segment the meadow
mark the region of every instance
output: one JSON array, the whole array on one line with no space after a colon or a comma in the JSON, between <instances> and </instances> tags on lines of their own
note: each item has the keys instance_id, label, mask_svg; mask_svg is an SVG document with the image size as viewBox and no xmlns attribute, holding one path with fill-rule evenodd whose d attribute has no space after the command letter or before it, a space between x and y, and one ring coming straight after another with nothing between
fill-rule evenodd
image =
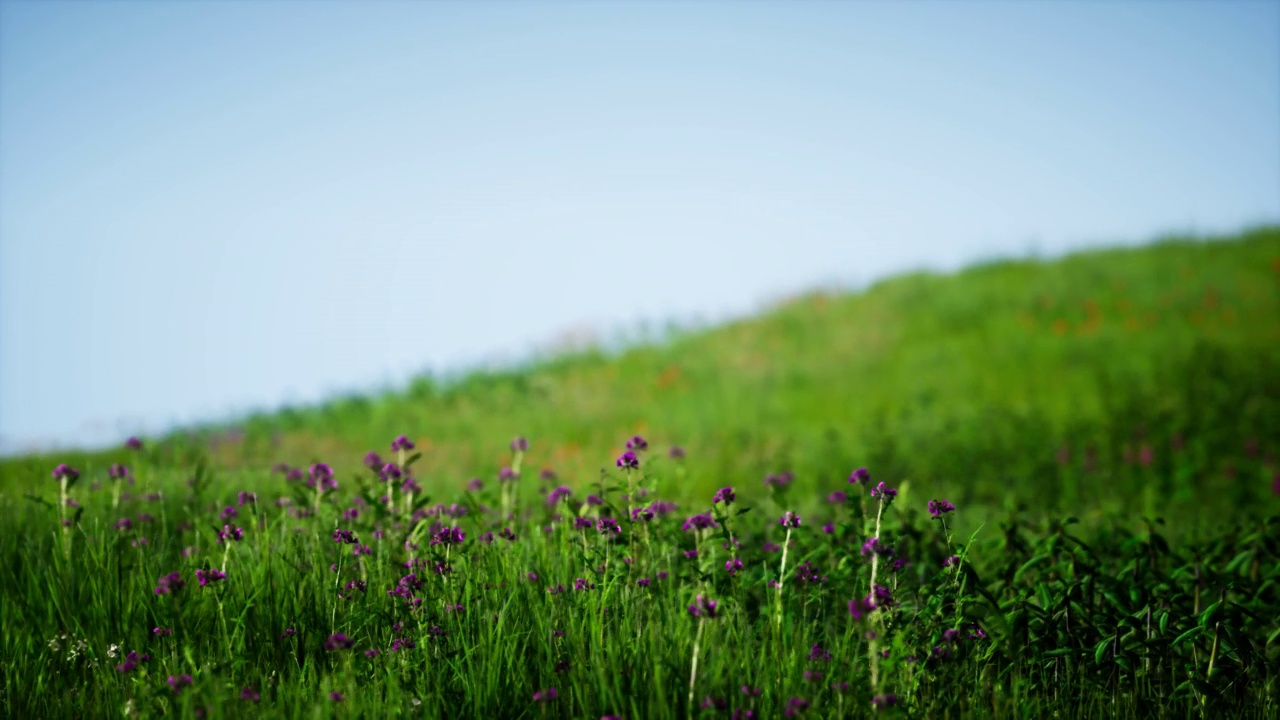
<instances>
[{"instance_id":1,"label":"meadow","mask_svg":"<svg viewBox=\"0 0 1280 720\"><path fill-rule=\"evenodd\" d=\"M514 367L446 379L425 375L404 388L263 413L95 452L39 454L1 459L0 708L7 717L863 717L1278 717L1280 704L1280 228L1262 227L1228 238L1166 238L1139 248L1090 251L1054 260L991 261L953 274L910 273L853 293L813 292L716 329L676 328L616 350L566 350Z\"/></svg>"}]
</instances>

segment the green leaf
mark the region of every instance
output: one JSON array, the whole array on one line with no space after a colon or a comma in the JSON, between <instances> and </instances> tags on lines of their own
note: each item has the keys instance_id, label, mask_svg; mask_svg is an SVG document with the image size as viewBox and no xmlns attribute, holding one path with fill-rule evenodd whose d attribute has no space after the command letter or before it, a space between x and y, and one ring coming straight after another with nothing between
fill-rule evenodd
<instances>
[{"instance_id":1,"label":"green leaf","mask_svg":"<svg viewBox=\"0 0 1280 720\"><path fill-rule=\"evenodd\" d=\"M1015 583L1019 582L1023 574L1035 567L1049 560L1049 556L1044 555L1034 557L1022 564L1014 574L1013 581Z\"/></svg>"},{"instance_id":2,"label":"green leaf","mask_svg":"<svg viewBox=\"0 0 1280 720\"><path fill-rule=\"evenodd\" d=\"M1103 661L1103 658L1109 646L1112 642L1112 638L1106 638L1100 641L1099 641L1094 650L1095 663L1101 665Z\"/></svg>"},{"instance_id":3,"label":"green leaf","mask_svg":"<svg viewBox=\"0 0 1280 720\"><path fill-rule=\"evenodd\" d=\"M1202 628L1198 626L1190 629L1184 632L1174 639L1171 645L1171 648L1176 648L1190 640L1194 639L1202 633Z\"/></svg>"}]
</instances>

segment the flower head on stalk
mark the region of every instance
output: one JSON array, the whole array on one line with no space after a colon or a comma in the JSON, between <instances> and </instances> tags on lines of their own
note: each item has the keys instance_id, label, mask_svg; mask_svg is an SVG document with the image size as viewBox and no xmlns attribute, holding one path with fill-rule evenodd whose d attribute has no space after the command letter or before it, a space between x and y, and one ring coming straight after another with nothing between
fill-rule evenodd
<instances>
[{"instance_id":1,"label":"flower head on stalk","mask_svg":"<svg viewBox=\"0 0 1280 720\"><path fill-rule=\"evenodd\" d=\"M185 587L185 582L181 577L180 572L173 572L161 577L158 581L154 591L156 595L162 595L176 593Z\"/></svg>"},{"instance_id":2,"label":"flower head on stalk","mask_svg":"<svg viewBox=\"0 0 1280 720\"><path fill-rule=\"evenodd\" d=\"M779 522L784 527L792 528L801 526L801 517L790 511L786 511L780 518Z\"/></svg>"},{"instance_id":3,"label":"flower head on stalk","mask_svg":"<svg viewBox=\"0 0 1280 720\"><path fill-rule=\"evenodd\" d=\"M523 453L527 451L529 447L529 441L522 436L517 436L510 442L510 448L513 453Z\"/></svg>"},{"instance_id":4,"label":"flower head on stalk","mask_svg":"<svg viewBox=\"0 0 1280 720\"><path fill-rule=\"evenodd\" d=\"M129 472L128 468L124 465L117 463L113 463L108 470L108 474L110 478L119 480L127 477Z\"/></svg>"},{"instance_id":5,"label":"flower head on stalk","mask_svg":"<svg viewBox=\"0 0 1280 720\"><path fill-rule=\"evenodd\" d=\"M643 451L648 449L648 442L642 437L637 435L628 440L626 444L626 449L628 450Z\"/></svg>"},{"instance_id":6,"label":"flower head on stalk","mask_svg":"<svg viewBox=\"0 0 1280 720\"><path fill-rule=\"evenodd\" d=\"M130 436L125 442L125 447L130 450L139 451L142 449L143 445L141 440L135 436Z\"/></svg>"},{"instance_id":7,"label":"flower head on stalk","mask_svg":"<svg viewBox=\"0 0 1280 720\"><path fill-rule=\"evenodd\" d=\"M208 585L225 579L227 575L217 569L198 569L196 572L200 587L204 587Z\"/></svg>"},{"instance_id":8,"label":"flower head on stalk","mask_svg":"<svg viewBox=\"0 0 1280 720\"><path fill-rule=\"evenodd\" d=\"M930 500L928 503L928 510L933 519L940 519L945 514L955 510L955 506L950 502L946 500Z\"/></svg>"},{"instance_id":9,"label":"flower head on stalk","mask_svg":"<svg viewBox=\"0 0 1280 720\"><path fill-rule=\"evenodd\" d=\"M870 496L879 499L883 502L887 503L892 501L897 495L897 490L887 486L881 480L870 492Z\"/></svg>"},{"instance_id":10,"label":"flower head on stalk","mask_svg":"<svg viewBox=\"0 0 1280 720\"><path fill-rule=\"evenodd\" d=\"M726 507L732 504L736 499L736 495L733 487L725 487L718 490L713 497L713 504L719 504L723 503Z\"/></svg>"},{"instance_id":11,"label":"flower head on stalk","mask_svg":"<svg viewBox=\"0 0 1280 720\"><path fill-rule=\"evenodd\" d=\"M683 524L682 529L686 531L697 531L719 527L718 523L708 514L704 513L700 513L689 517Z\"/></svg>"},{"instance_id":12,"label":"flower head on stalk","mask_svg":"<svg viewBox=\"0 0 1280 720\"><path fill-rule=\"evenodd\" d=\"M406 435L400 435L391 442L391 449L393 452L408 451L415 449L415 445Z\"/></svg>"},{"instance_id":13,"label":"flower head on stalk","mask_svg":"<svg viewBox=\"0 0 1280 720\"><path fill-rule=\"evenodd\" d=\"M617 458L615 465L619 468L626 470L631 470L638 469L640 464L638 456L632 450L628 450Z\"/></svg>"},{"instance_id":14,"label":"flower head on stalk","mask_svg":"<svg viewBox=\"0 0 1280 720\"><path fill-rule=\"evenodd\" d=\"M78 478L80 474L78 470L64 463L56 466L52 472L53 479L60 480L74 481Z\"/></svg>"},{"instance_id":15,"label":"flower head on stalk","mask_svg":"<svg viewBox=\"0 0 1280 720\"><path fill-rule=\"evenodd\" d=\"M562 499L572 496L572 490L566 486L562 485L555 488L548 494L547 501L548 507L553 507Z\"/></svg>"},{"instance_id":16,"label":"flower head on stalk","mask_svg":"<svg viewBox=\"0 0 1280 720\"><path fill-rule=\"evenodd\" d=\"M700 594L695 597L695 602L688 607L688 611L692 616L701 618L714 619L718 616L718 601L710 599Z\"/></svg>"},{"instance_id":17,"label":"flower head on stalk","mask_svg":"<svg viewBox=\"0 0 1280 720\"><path fill-rule=\"evenodd\" d=\"M849 484L864 484L870 481L871 477L869 471L865 468L858 468L852 472L848 480Z\"/></svg>"},{"instance_id":18,"label":"flower head on stalk","mask_svg":"<svg viewBox=\"0 0 1280 720\"><path fill-rule=\"evenodd\" d=\"M307 486L314 488L318 488L321 492L325 492L337 489L338 485L331 467L325 463L316 463L310 466Z\"/></svg>"}]
</instances>

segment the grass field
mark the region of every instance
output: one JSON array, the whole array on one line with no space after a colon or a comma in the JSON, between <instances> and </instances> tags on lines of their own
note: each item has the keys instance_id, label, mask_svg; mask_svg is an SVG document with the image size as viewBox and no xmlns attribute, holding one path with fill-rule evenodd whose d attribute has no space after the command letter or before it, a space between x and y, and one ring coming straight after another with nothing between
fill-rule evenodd
<instances>
[{"instance_id":1,"label":"grass field","mask_svg":"<svg viewBox=\"0 0 1280 720\"><path fill-rule=\"evenodd\" d=\"M611 352L583 350L450 380L422 377L399 391L276 412L143 441L140 447L0 459L1 539L0 714L11 717L743 717L899 715L905 717L1277 717L1280 705L1280 227L1224 238L1163 240L1140 248L1086 252L1057 260L992 262L951 275L915 274L890 279L855 294L806 294L754 318Z\"/></svg>"}]
</instances>

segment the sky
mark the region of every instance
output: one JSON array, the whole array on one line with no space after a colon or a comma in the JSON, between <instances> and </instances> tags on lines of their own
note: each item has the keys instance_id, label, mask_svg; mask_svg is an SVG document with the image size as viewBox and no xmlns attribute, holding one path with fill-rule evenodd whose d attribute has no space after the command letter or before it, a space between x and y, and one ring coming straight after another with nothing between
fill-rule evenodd
<instances>
[{"instance_id":1,"label":"sky","mask_svg":"<svg viewBox=\"0 0 1280 720\"><path fill-rule=\"evenodd\" d=\"M1145 242L1170 232L1218 233L1280 220L1280 2L574 2L0 2L0 451L111 444L125 436L399 384L418 372L455 373L667 322L714 323L812 287L856 287L909 268L952 269L991 257L1050 256L1081 247Z\"/></svg>"}]
</instances>

